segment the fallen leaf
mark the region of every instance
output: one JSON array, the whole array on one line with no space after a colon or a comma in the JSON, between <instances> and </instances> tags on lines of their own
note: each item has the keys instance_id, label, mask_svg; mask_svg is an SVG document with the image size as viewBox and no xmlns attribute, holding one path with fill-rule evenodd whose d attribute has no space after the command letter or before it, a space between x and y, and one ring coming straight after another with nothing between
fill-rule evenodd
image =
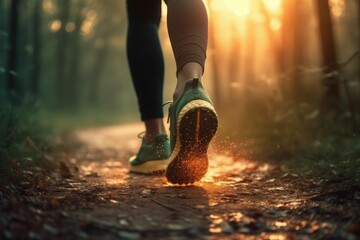
<instances>
[{"instance_id":1,"label":"fallen leaf","mask_svg":"<svg viewBox=\"0 0 360 240\"><path fill-rule=\"evenodd\" d=\"M69 169L65 163L64 162L60 162L59 164L60 172L60 176L63 178L71 178L72 176L72 175Z\"/></svg>"}]
</instances>

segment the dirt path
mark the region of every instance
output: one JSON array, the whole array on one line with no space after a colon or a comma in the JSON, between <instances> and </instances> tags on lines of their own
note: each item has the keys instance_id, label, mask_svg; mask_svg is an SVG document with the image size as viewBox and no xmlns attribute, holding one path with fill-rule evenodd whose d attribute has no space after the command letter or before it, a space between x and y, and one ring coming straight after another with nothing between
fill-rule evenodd
<instances>
[{"instance_id":1,"label":"dirt path","mask_svg":"<svg viewBox=\"0 0 360 240\"><path fill-rule=\"evenodd\" d=\"M59 139L53 156L62 163L57 171L49 173L40 168L22 172L25 177L16 184L9 184L0 188L0 239L159 239L299 239L358 239L360 235L360 189L348 188L341 177L328 181L320 181L297 176L282 171L280 167L256 163L234 157L222 150L212 147L210 157L210 171L202 181L192 186L171 186L160 176L145 176L129 174L127 162L129 157L136 152L140 142L135 137L140 130L139 124L78 131L69 137Z\"/></svg>"}]
</instances>

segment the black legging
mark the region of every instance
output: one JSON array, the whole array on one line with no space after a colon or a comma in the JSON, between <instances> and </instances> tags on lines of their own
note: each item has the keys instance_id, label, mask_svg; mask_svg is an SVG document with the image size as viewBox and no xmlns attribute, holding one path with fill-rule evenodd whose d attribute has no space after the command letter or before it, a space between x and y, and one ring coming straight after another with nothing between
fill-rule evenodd
<instances>
[{"instance_id":1,"label":"black legging","mask_svg":"<svg viewBox=\"0 0 360 240\"><path fill-rule=\"evenodd\" d=\"M127 39L127 53L131 75L137 96L142 121L163 117L162 105L163 101L164 63L163 57L158 35L158 29L161 18L161 0L127 0L128 21L129 23ZM168 17L167 21L169 34L177 66L177 73L186 63L193 62L197 62L204 68L206 56L208 29L208 23L206 9L202 0L167 0L166 2L168 9Z\"/></svg>"}]
</instances>

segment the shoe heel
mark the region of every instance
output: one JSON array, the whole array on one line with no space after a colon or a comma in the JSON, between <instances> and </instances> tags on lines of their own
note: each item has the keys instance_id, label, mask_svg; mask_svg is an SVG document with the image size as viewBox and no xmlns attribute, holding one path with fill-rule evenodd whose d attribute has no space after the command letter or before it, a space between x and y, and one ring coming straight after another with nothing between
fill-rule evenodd
<instances>
[{"instance_id":1,"label":"shoe heel","mask_svg":"<svg viewBox=\"0 0 360 240\"><path fill-rule=\"evenodd\" d=\"M189 111L182 120L180 124L179 133L180 140L182 145L182 149L190 151L196 155L206 154L210 142L214 136L217 130L218 122L217 117L213 111L207 108L200 107Z\"/></svg>"},{"instance_id":2,"label":"shoe heel","mask_svg":"<svg viewBox=\"0 0 360 240\"><path fill-rule=\"evenodd\" d=\"M206 174L208 167L208 160L207 153L208 147L217 130L218 124L218 119L215 111L209 108L200 106L189 109L180 120L178 130L180 145L181 145L177 155L169 165L167 169L166 175L169 181L173 183L184 184L189 184L200 180Z\"/></svg>"}]
</instances>

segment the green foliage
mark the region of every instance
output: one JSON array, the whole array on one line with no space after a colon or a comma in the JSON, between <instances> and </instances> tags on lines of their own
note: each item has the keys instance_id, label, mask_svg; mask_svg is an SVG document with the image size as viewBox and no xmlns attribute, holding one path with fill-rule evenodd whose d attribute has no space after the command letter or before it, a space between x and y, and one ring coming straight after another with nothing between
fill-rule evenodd
<instances>
[{"instance_id":1,"label":"green foliage","mask_svg":"<svg viewBox=\"0 0 360 240\"><path fill-rule=\"evenodd\" d=\"M47 145L47 132L45 128L39 124L37 116L38 108L33 104L23 104L20 106L15 107L9 104L7 105L2 105L0 109L0 175L7 175L12 171L12 167L15 167L19 165L25 165L38 164L40 160L42 160L44 156L44 150Z\"/></svg>"},{"instance_id":2,"label":"green foliage","mask_svg":"<svg viewBox=\"0 0 360 240\"><path fill-rule=\"evenodd\" d=\"M303 174L310 174L325 177L340 177L347 178L354 184L360 185L360 180L358 177L360 174L360 137L355 135L351 136L338 135L338 136L331 135L318 141L303 152L303 153L293 157L289 163L289 169L292 171Z\"/></svg>"},{"instance_id":3,"label":"green foliage","mask_svg":"<svg viewBox=\"0 0 360 240\"><path fill-rule=\"evenodd\" d=\"M51 110L47 109L42 111L38 113L39 122L43 127L44 125L47 129L51 129L53 133L61 133L72 130L77 129L95 127L107 125L111 125L132 122L138 119L130 114L125 114L121 112L113 111L99 107L95 107L91 109L85 108L76 109L76 111L62 110L63 111L55 110Z\"/></svg>"},{"instance_id":4,"label":"green foliage","mask_svg":"<svg viewBox=\"0 0 360 240\"><path fill-rule=\"evenodd\" d=\"M357 177L360 173L360 136L352 132L350 120L346 113L335 116L321 111L315 103L298 103L294 101L281 99L263 92L260 98L250 93L235 100L243 104L227 109L222 115L223 135L229 135L233 142L242 143L233 150L243 152L244 157L262 161L268 161L282 164L290 170L299 174L310 174L325 177L345 177L358 184L360 183Z\"/></svg>"}]
</instances>

